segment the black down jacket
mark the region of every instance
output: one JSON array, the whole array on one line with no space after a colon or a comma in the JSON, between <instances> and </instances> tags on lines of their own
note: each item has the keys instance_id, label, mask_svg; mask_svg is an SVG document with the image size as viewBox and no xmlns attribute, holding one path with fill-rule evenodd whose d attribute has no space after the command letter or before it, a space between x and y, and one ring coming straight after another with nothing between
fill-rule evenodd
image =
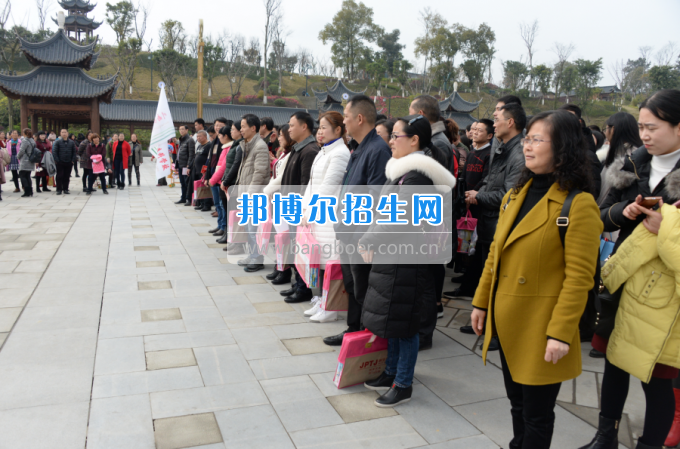
<instances>
[{"instance_id":1,"label":"black down jacket","mask_svg":"<svg viewBox=\"0 0 680 449\"><path fill-rule=\"evenodd\" d=\"M423 304L436 301L434 282L430 265L399 263L399 255L381 255L375 252L362 313L362 324L374 334L383 338L408 338L418 333L421 319L420 315ZM400 195L406 191L413 192L415 186L447 185L451 190L455 185L455 179L446 168L427 156L413 154L400 159L391 159L386 168L387 180L386 186L399 186L400 199L410 198L410 194ZM382 244L399 243L401 234L390 233L390 228L397 229L399 225L383 225L373 224L360 240L358 244L375 248ZM406 206L403 210L410 210L410 206Z\"/></svg>"}]
</instances>

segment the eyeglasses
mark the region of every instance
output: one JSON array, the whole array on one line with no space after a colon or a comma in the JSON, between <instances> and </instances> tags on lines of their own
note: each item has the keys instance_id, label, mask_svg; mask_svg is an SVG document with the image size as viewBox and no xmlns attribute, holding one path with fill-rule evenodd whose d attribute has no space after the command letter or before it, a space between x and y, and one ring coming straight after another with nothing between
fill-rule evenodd
<instances>
[{"instance_id":1,"label":"eyeglasses","mask_svg":"<svg viewBox=\"0 0 680 449\"><path fill-rule=\"evenodd\" d=\"M418 116L412 119L407 123L410 125L411 125L417 121L424 118L422 115L418 115Z\"/></svg>"},{"instance_id":2,"label":"eyeglasses","mask_svg":"<svg viewBox=\"0 0 680 449\"><path fill-rule=\"evenodd\" d=\"M390 140L397 140L398 138L405 137L413 137L413 135L409 134L399 135L392 133L390 136Z\"/></svg>"},{"instance_id":3,"label":"eyeglasses","mask_svg":"<svg viewBox=\"0 0 680 449\"><path fill-rule=\"evenodd\" d=\"M543 142L551 142L550 140L534 139L528 138L524 138L526 139L521 139L520 144L523 146L530 146L537 145Z\"/></svg>"}]
</instances>

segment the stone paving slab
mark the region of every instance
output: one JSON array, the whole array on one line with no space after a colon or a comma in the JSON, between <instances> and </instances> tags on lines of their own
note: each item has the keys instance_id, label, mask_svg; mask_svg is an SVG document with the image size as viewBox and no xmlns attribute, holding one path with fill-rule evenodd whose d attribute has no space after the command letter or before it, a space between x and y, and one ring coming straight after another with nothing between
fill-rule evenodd
<instances>
[{"instance_id":1,"label":"stone paving slab","mask_svg":"<svg viewBox=\"0 0 680 449\"><path fill-rule=\"evenodd\" d=\"M175 204L179 190L155 187L154 164L142 165L142 185L89 196L77 192L78 178L69 197L46 194L27 199L6 192L0 208L0 447L22 448L57 447L116 448L199 447L203 449L250 448L395 448L482 449L506 447L511 433L510 416L497 353L491 353L486 367L481 362L478 336L460 333L459 327L469 324L470 300L445 300L445 316L437 322L433 349L419 353L412 401L392 409L378 409L372 404L377 394L360 385L338 390L333 383L339 348L326 346L321 339L346 329L344 312L338 322L317 324L302 315L311 303L287 305L278 293L289 285L273 286L263 278L272 268L248 274L224 253L207 230L216 226L216 218ZM593 436L604 361L588 358L589 344L583 344L583 375L561 387L553 448L575 448ZM639 382L631 382L621 440L630 448L641 431L645 404ZM444 291L456 289L448 272Z\"/></svg>"}]
</instances>

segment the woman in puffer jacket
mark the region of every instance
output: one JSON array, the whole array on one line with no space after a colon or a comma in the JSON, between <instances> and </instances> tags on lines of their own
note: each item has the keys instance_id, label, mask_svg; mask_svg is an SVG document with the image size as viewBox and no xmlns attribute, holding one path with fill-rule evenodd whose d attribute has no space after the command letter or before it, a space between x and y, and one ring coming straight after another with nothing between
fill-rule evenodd
<instances>
[{"instance_id":1,"label":"woman in puffer jacket","mask_svg":"<svg viewBox=\"0 0 680 449\"><path fill-rule=\"evenodd\" d=\"M662 197L665 204L673 204L680 199L680 90L661 90L641 103L638 124L641 139L644 145L627 158L604 203L600 207L605 232L620 231L614 250L615 257L630 237L641 233L640 227L657 214L640 204L645 197ZM655 336L660 331L661 321L651 325L638 322L631 328L629 321L621 321L618 315L616 298L634 290L638 302L653 308L657 303L652 297L669 272L650 271L644 284L655 288L641 291L635 283L613 290L626 280L613 280L621 275L613 275L605 270L602 276L608 280L604 284L613 295L614 301L603 301L599 317L599 324L592 342L593 347L607 356L603 377L601 407L598 430L592 442L579 449L608 449L618 447L618 429L629 388L630 374L640 373L621 365L621 355L611 359L609 339L624 332L630 337L635 337L652 352L653 344L646 336ZM642 352L631 353L639 365L638 369L649 371L644 377L643 383L647 404L643 433L638 442L638 449L661 448L673 424L674 408L678 414L672 390L672 381L678 376L680 365L670 363L665 356L644 362ZM668 344L656 354L661 355L672 349ZM631 303L622 298L619 303L623 306L624 301ZM675 348L676 355L680 352L680 347Z\"/></svg>"},{"instance_id":2,"label":"woman in puffer jacket","mask_svg":"<svg viewBox=\"0 0 680 449\"><path fill-rule=\"evenodd\" d=\"M305 192L303 199L305 221L309 222L311 211L310 202L315 194L322 196L339 196L338 186L342 184L343 179L350 157L350 152L346 145L345 138L346 133L342 115L334 111L321 115L317 135L321 140L321 148L313 162L310 173L310 180ZM322 282L326 263L330 260L339 260L339 255L335 254L335 233L333 224L328 219L325 224L311 223L310 227L316 240L322 249L320 253L320 274L319 278ZM337 320L337 312L321 310L320 301L316 296L312 309L305 312L313 321L324 322Z\"/></svg>"}]
</instances>

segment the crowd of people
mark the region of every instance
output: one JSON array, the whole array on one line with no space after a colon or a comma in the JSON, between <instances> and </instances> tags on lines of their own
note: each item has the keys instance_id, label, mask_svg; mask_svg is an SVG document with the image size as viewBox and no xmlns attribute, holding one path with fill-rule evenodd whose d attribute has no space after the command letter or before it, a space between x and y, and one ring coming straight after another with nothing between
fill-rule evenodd
<instances>
[{"instance_id":1,"label":"crowd of people","mask_svg":"<svg viewBox=\"0 0 680 449\"><path fill-rule=\"evenodd\" d=\"M88 130L86 135L81 134L77 137L66 129L62 129L57 137L55 132L38 131L36 135L27 127L22 132L20 137L18 130L12 130L9 134L0 130L0 152L3 156L0 169L0 200L2 200L2 184L6 183L8 173L11 173L15 193L23 191L22 197L32 197L34 193L51 192L50 185L55 188L57 195L70 194L70 178L74 175L82 180L83 192L89 195L95 191L95 181L99 178L99 186L104 194L108 194L108 188L124 189L125 183L125 170L128 170L128 185L132 185L132 172L134 168L138 187L140 183L139 165L143 163L142 146L135 133L131 133L130 140L126 141L123 133L105 137ZM93 170L93 160L101 162L101 167L95 174ZM35 180L35 190L31 181L32 176ZM78 170L80 164L82 178Z\"/></svg>"},{"instance_id":2,"label":"crowd of people","mask_svg":"<svg viewBox=\"0 0 680 449\"><path fill-rule=\"evenodd\" d=\"M238 263L247 273L264 270L264 255L256 243L258 226L246 225L247 242L229 242L229 211L239 194L262 192L268 195L298 193L308 202L312 195L328 193L336 186L365 186L371 191L442 185L453 197L452 258L448 263L412 264L386 258L366 248L398 238L388 224L372 224L368 229L340 221L335 224L308 223L308 211L303 211L303 222L318 242L357 247L358 251L321 255L319 277L322 281L328 263L339 260L344 286L349 296L346 331L323 339L328 346L341 346L346 335L366 329L389 342L385 371L364 386L383 393L374 403L380 407L392 407L410 400L418 352L430 349L437 319L443 317L443 299L472 300L471 323L459 331L483 336L483 359L491 351L499 351L504 382L510 403L514 435L509 448L550 448L555 418L554 409L561 384L582 374L581 342L592 342L591 357L605 358L599 427L593 441L580 449L618 448L618 430L632 374L641 380L647 402L644 429L636 448L647 449L678 445L680 433L680 239L680 90L661 90L640 104L639 119L620 111L607 119L605 129L587 125L578 106L570 104L528 117L519 98L511 95L499 98L492 119L482 119L463 129L441 115L437 99L425 94L413 99L407 116L393 120L379 115L371 98L360 94L347 101L343 114L328 111L317 118L299 110L281 127L270 118L247 114L236 122L220 116L211 125L198 118L193 127L179 126L180 137L167 142L182 186L178 204L213 213L218 225L211 231L229 255L244 255ZM0 136L0 173L11 172L17 193L21 179L25 196L33 196L30 174L36 171L36 192L47 191L49 157L33 163L32 149L51 154L55 165L57 194L69 194L69 176L79 159L85 193L93 192L92 155L106 159L107 173L98 173L105 194L107 185L125 188L125 169L131 185L133 168L138 182L142 148L134 133L128 142L121 133L106 142L91 132L78 144L62 129L60 139L40 131L36 140L29 129ZM292 284L280 293L286 303L312 302L305 314L318 323L338 320L337 312L323 310L319 283L311 287L293 264L279 264L265 277L274 285ZM476 220L474 251L459 251L456 223L467 216ZM443 291L447 267L453 270L457 290Z\"/></svg>"}]
</instances>

